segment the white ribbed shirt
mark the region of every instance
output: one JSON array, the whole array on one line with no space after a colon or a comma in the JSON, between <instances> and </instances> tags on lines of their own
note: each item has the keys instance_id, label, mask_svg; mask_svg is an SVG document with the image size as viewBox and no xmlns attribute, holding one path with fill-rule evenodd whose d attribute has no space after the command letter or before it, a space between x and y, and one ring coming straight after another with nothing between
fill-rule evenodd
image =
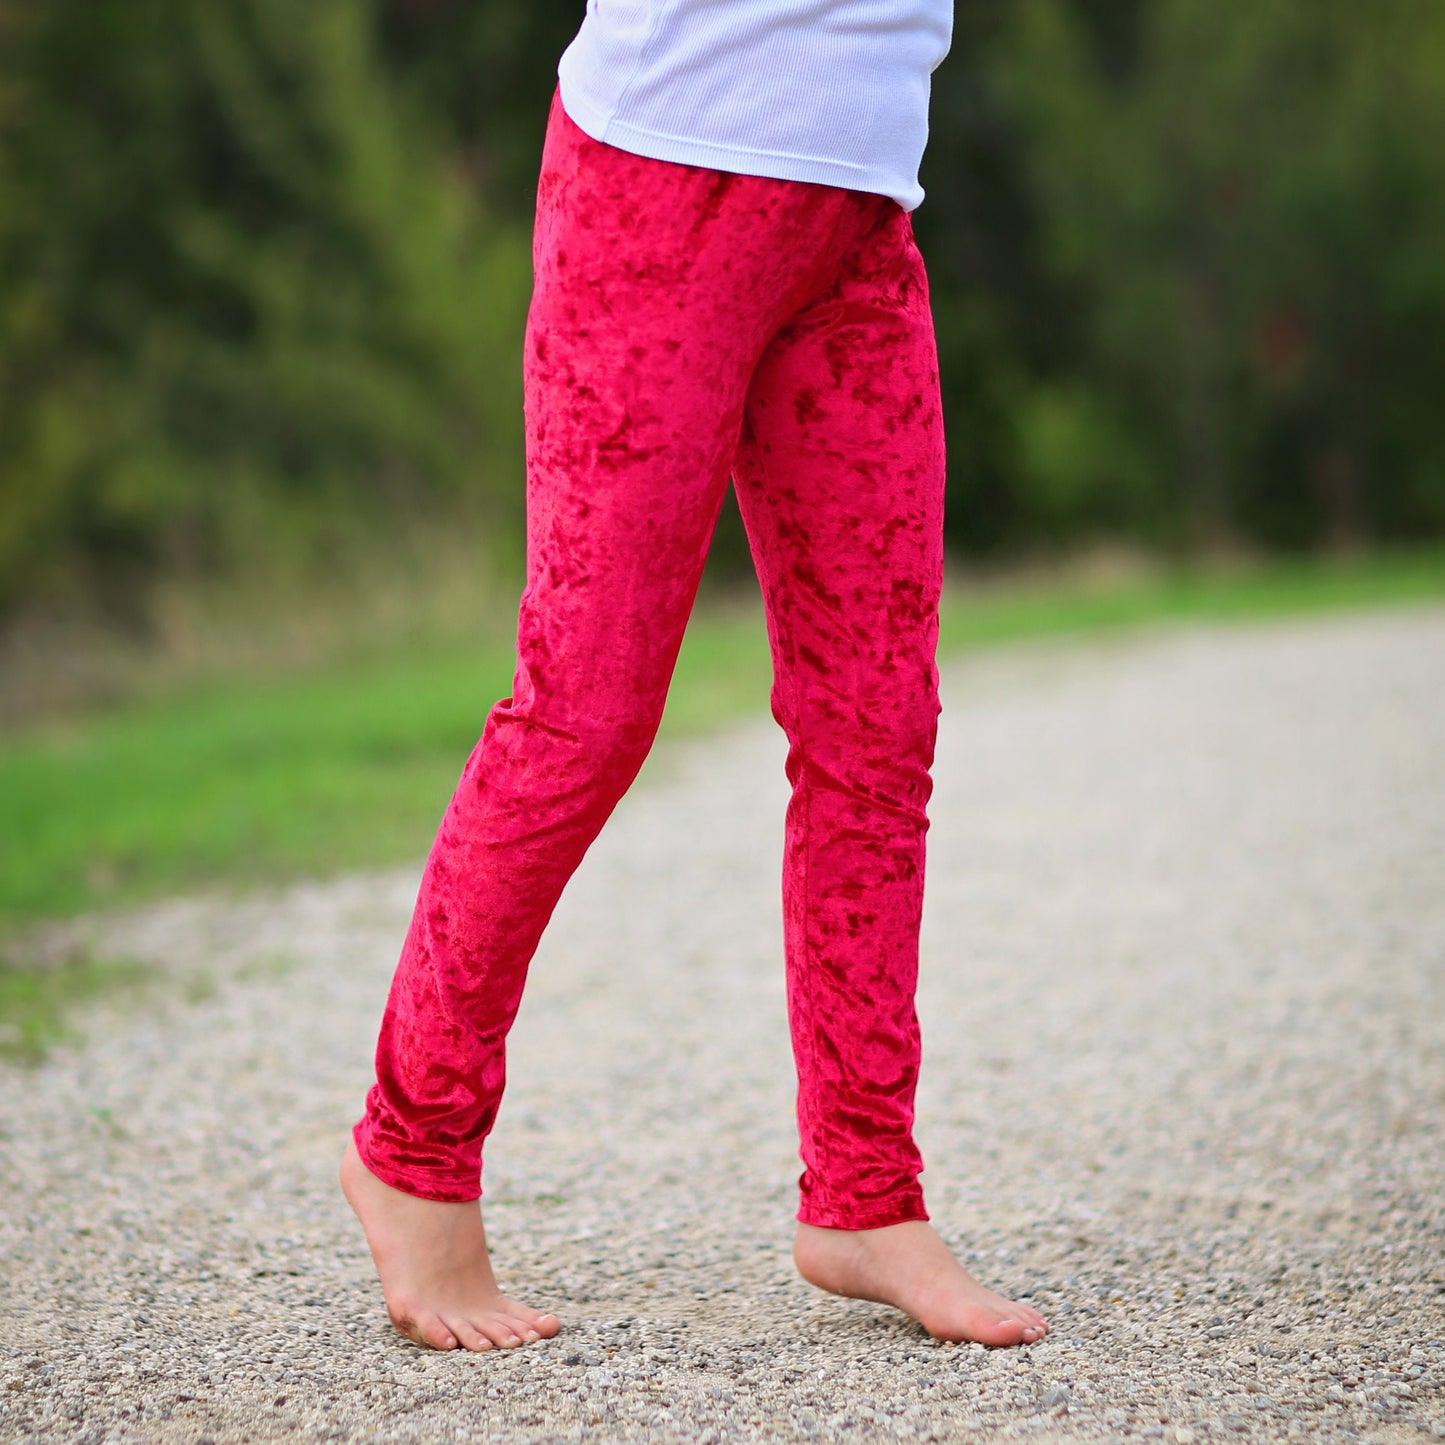
<instances>
[{"instance_id":1,"label":"white ribbed shirt","mask_svg":"<svg viewBox=\"0 0 1445 1445\"><path fill-rule=\"evenodd\" d=\"M927 139L930 78L951 42L953 0L588 0L584 24L559 61L560 98L568 116L590 137L636 154L738 173L814 182L887 195L910 211L924 198L917 172Z\"/></svg>"}]
</instances>

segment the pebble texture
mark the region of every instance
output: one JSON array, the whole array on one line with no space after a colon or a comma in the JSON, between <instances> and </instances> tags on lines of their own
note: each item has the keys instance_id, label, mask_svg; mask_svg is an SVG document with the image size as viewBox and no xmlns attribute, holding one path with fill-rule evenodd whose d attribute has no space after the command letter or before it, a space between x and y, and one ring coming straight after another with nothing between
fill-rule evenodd
<instances>
[{"instance_id":1,"label":"pebble texture","mask_svg":"<svg viewBox=\"0 0 1445 1445\"><path fill-rule=\"evenodd\" d=\"M1431 609L1025 649L946 666L923 939L921 1137L933 1219L981 1277L1043 1309L1053 1330L1039 1346L1006 1352L937 1344L892 1309L823 1297L793 1275L789 1257L796 1165L778 897L785 743L769 720L655 754L571 884L543 942L513 1039L511 1083L486 1163L487 1217L504 1285L564 1318L558 1339L504 1354L430 1354L390 1331L361 1235L334 1186L335 1164L368 1082L375 1030L416 884L415 872L355 877L236 902L183 901L78 926L100 950L154 960L168 979L145 1003L86 1016L87 1045L58 1051L37 1071L0 1068L0 1440L48 1442L833 1441L1318 1439L1404 1445L1445 1436L1445 611Z\"/></svg>"}]
</instances>

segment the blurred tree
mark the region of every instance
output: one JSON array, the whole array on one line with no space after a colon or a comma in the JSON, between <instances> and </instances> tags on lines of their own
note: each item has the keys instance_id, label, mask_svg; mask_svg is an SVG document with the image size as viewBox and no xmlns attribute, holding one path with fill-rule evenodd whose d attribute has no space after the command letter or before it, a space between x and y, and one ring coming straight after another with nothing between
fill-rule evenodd
<instances>
[{"instance_id":1,"label":"blurred tree","mask_svg":"<svg viewBox=\"0 0 1445 1445\"><path fill-rule=\"evenodd\" d=\"M557 78L557 60L575 34L585 9L583 2L534 4L527 0L384 0L380 10L380 34L388 65L418 105L441 121L463 165L496 204L522 224L530 224L546 119Z\"/></svg>"},{"instance_id":2,"label":"blurred tree","mask_svg":"<svg viewBox=\"0 0 1445 1445\"><path fill-rule=\"evenodd\" d=\"M319 0L299 11L282 0L63 0L47 7L6 6L0 104L0 605L43 585L61 562L120 601L143 595L132 585L138 570L194 570L292 550L300 567L324 565L351 532L489 493L515 546L520 410L515 354L530 283L525 232L488 219L471 177L453 163L440 126L403 99L377 61L372 12L350 0Z\"/></svg>"},{"instance_id":3,"label":"blurred tree","mask_svg":"<svg viewBox=\"0 0 1445 1445\"><path fill-rule=\"evenodd\" d=\"M143 613L142 578L249 562L314 571L410 518L486 511L488 537L521 551L519 340L529 286L526 232L555 63L583 8L512 0L85 0L0 0L0 611L64 586ZM918 234L930 267L949 435L948 536L952 547L998 557L1107 532L1180 548L1232 537L1295 548L1445 534L1445 433L1435 420L1445 369L1445 8L1431 0L1269 0L1230 14L1200 0L959 0L953 53L937 74ZM718 551L742 556L735 518Z\"/></svg>"},{"instance_id":4,"label":"blurred tree","mask_svg":"<svg viewBox=\"0 0 1445 1445\"><path fill-rule=\"evenodd\" d=\"M929 143L920 176L927 198L912 220L927 263L939 350L949 458L946 528L952 546L979 556L1002 554L1022 544L1029 524L1018 486L1017 399L1024 377L1045 367L1050 352L1070 342L1053 331L1051 317L1068 313L1051 294L1051 282L1037 258L1039 218L1021 166L1023 136L1001 93L993 57L1011 0L977 0L957 7L951 53L934 78Z\"/></svg>"},{"instance_id":5,"label":"blurred tree","mask_svg":"<svg viewBox=\"0 0 1445 1445\"><path fill-rule=\"evenodd\" d=\"M1334 0L1271 0L1228 14L1206 0L1161 0L1141 12L1127 64L1108 64L1079 9L1060 0L1022 0L998 57L1009 109L1026 131L1028 172L1051 274L1071 287L1081 311L1085 343L1021 403L1022 483L1047 518L1052 500L1069 499L1061 524L1177 521L1196 544L1241 536L1290 547L1438 533L1445 524L1445 436L1433 420L1445 388L1445 350L1437 343L1445 310L1445 9L1419 0L1383 0L1366 8Z\"/></svg>"}]
</instances>

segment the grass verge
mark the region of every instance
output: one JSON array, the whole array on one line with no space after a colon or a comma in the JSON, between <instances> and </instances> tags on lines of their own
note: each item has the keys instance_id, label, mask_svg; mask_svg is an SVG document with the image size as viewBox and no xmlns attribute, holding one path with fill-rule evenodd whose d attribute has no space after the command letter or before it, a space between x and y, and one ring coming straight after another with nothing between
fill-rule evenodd
<instances>
[{"instance_id":1,"label":"grass verge","mask_svg":"<svg viewBox=\"0 0 1445 1445\"><path fill-rule=\"evenodd\" d=\"M409 650L298 679L212 685L190 696L148 702L0 738L0 930L200 887L257 884L419 858L492 702L511 688L511 651L496 642ZM943 609L940 648L944 655L1028 638L1090 633L1171 621L1237 621L1326 609L1445 598L1445 550L1361 558L1152 573L1120 578L1027 579L950 588ZM663 726L665 737L695 732L767 706L770 668L760 614L752 606L701 610L689 631Z\"/></svg>"},{"instance_id":2,"label":"grass verge","mask_svg":"<svg viewBox=\"0 0 1445 1445\"><path fill-rule=\"evenodd\" d=\"M77 1006L96 997L139 992L153 979L155 970L139 961L99 959L77 950L58 960L37 964L11 959L0 959L0 1060L29 1065L40 1063L54 1044L78 1037L69 1020Z\"/></svg>"}]
</instances>

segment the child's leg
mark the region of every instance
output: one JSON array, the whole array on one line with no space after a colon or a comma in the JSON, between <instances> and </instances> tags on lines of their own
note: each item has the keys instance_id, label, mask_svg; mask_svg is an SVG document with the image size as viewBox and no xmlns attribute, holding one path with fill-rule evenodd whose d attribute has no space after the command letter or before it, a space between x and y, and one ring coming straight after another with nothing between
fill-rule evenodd
<instances>
[{"instance_id":1,"label":"child's leg","mask_svg":"<svg viewBox=\"0 0 1445 1445\"><path fill-rule=\"evenodd\" d=\"M944 447L936 358L925 275L906 214L890 200L859 198L834 287L804 308L775 336L752 379L737 475L738 496L763 587L775 664L774 713L790 739L787 771L794 788L787 815L783 882L789 1010L799 1077L798 1112L804 1164L798 1257L805 1274L824 1287L901 1304L937 1334L1007 1345L1043 1335L1041 1316L984 1290L955 1263L926 1221L911 1127L920 1045L914 1005L931 767L939 708L935 656L943 558Z\"/></svg>"},{"instance_id":2,"label":"child's leg","mask_svg":"<svg viewBox=\"0 0 1445 1445\"><path fill-rule=\"evenodd\" d=\"M783 320L822 285L847 192L650 161L589 140L554 106L538 189L534 290L525 350L528 578L520 609L515 694L493 708L436 837L383 1021L374 1086L347 1162L348 1193L366 1225L394 1318L413 1336L434 1344L511 1343L539 1318L499 1297L487 1266L478 1199L482 1144L495 1119L504 1081L505 1043L534 949L566 881L642 762L653 738L737 444L747 387L758 357Z\"/></svg>"}]
</instances>

